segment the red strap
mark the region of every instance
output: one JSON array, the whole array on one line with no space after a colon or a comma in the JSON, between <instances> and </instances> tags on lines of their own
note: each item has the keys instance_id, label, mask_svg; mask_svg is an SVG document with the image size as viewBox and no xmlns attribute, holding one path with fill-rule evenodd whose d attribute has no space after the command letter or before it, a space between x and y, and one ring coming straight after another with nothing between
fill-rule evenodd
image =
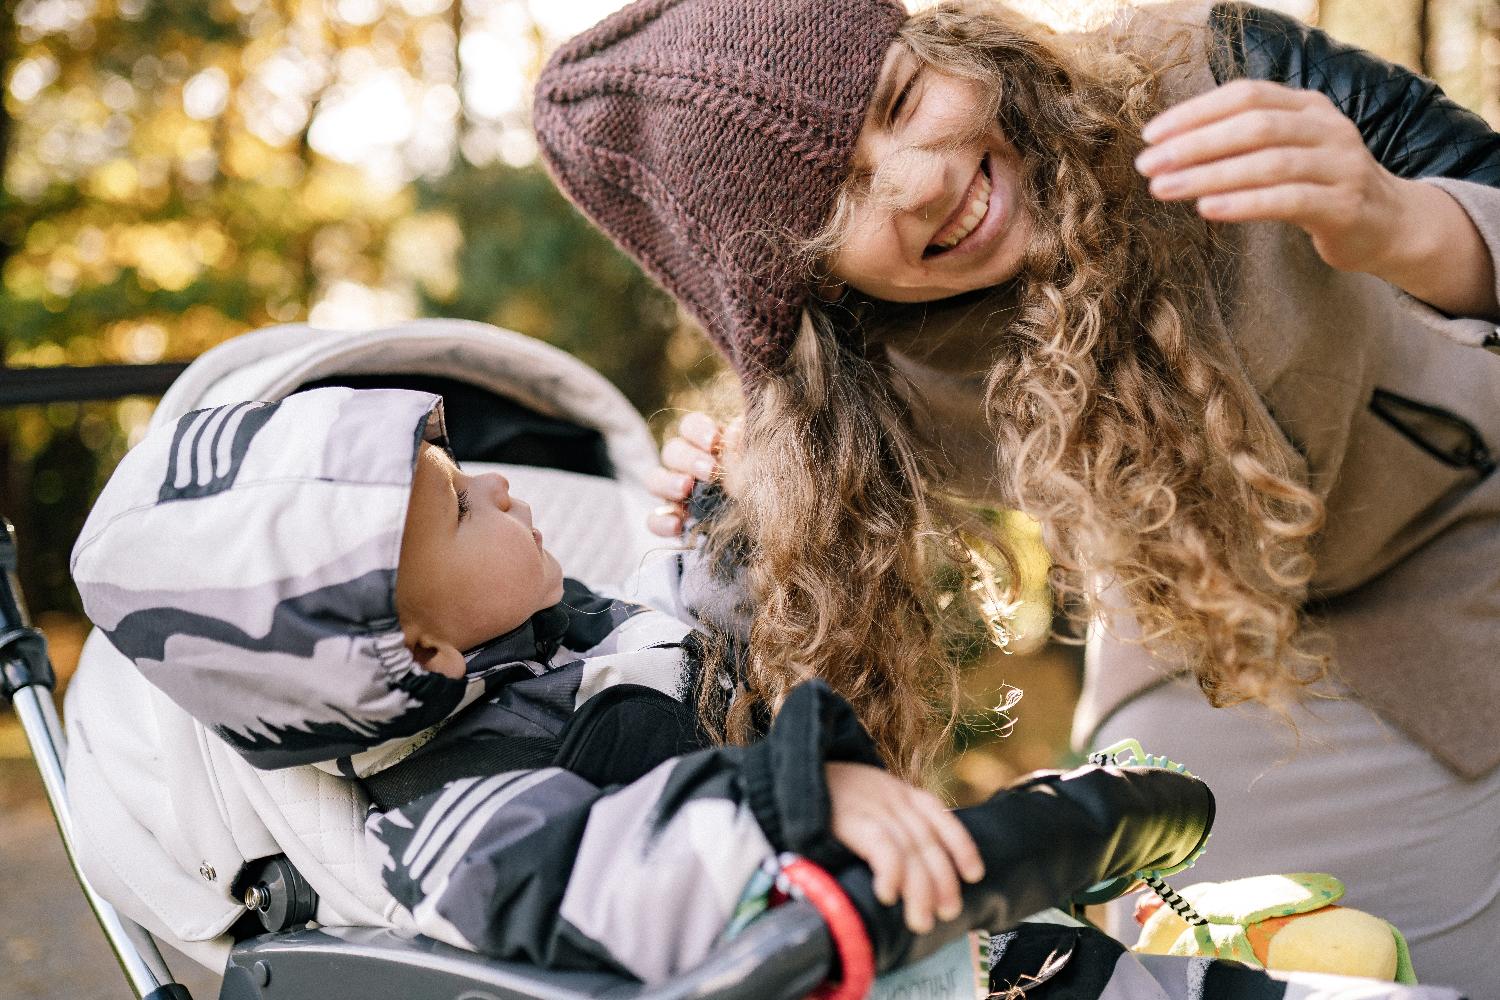
<instances>
[{"instance_id":1,"label":"red strap","mask_svg":"<svg viewBox=\"0 0 1500 1000\"><path fill-rule=\"evenodd\" d=\"M828 872L805 858L793 857L785 861L780 873L793 888L819 912L827 926L842 968L842 980L836 984L825 984L812 994L810 1000L863 1000L873 984L875 976L872 945L862 919L843 889Z\"/></svg>"}]
</instances>

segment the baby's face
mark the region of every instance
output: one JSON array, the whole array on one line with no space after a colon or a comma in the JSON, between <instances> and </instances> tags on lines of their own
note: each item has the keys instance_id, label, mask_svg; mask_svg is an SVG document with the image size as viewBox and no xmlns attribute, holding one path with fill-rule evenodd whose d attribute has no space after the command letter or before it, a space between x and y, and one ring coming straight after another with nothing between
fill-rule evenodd
<instances>
[{"instance_id":1,"label":"baby's face","mask_svg":"<svg viewBox=\"0 0 1500 1000\"><path fill-rule=\"evenodd\" d=\"M510 495L508 481L500 474L465 475L440 448L423 443L416 468L397 572L397 607L402 627L420 662L443 673L462 675L462 661L447 655L428 663L433 651L449 647L461 653L518 626L536 612L562 600L562 572L555 558L543 548L540 532L533 528L530 506Z\"/></svg>"}]
</instances>

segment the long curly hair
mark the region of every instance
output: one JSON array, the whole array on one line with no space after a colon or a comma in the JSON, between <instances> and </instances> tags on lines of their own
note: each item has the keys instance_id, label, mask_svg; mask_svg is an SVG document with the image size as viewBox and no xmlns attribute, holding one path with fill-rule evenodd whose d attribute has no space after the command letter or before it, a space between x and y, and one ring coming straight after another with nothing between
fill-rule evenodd
<instances>
[{"instance_id":1,"label":"long curly hair","mask_svg":"<svg viewBox=\"0 0 1500 1000\"><path fill-rule=\"evenodd\" d=\"M922 403L893 367L886 347L919 353L924 338L960 337L985 353L984 413L993 442L997 497L1039 519L1054 564L1052 582L1059 604L1084 621L1123 601L1139 624L1147 647L1191 669L1213 705L1252 698L1275 704L1326 670L1301 611L1313 566L1308 548L1324 516L1299 455L1282 436L1252 389L1227 332L1236 270L1228 241L1186 205L1157 202L1133 166L1142 126L1159 110L1166 56L1147 62L1098 35L1064 39L996 4L949 2L910 17L900 36L920 60L983 87L985 112L1021 154L1021 193L1033 236L1016 279L979 295L911 308L846 295L838 305L812 307L790 362L756 386L747 403L744 483L733 515L711 529L715 546L749 547L749 589L755 608L746 696L735 707L742 723L758 704L772 708L802 676L819 675L852 700L893 767L908 775L921 770L936 732L952 717L953 670L936 624L933 557L953 559L963 513L948 497L955 470L922 435ZM855 201L883 184L878 175L850 180L826 230L806 246L810 262L827 258Z\"/></svg>"}]
</instances>

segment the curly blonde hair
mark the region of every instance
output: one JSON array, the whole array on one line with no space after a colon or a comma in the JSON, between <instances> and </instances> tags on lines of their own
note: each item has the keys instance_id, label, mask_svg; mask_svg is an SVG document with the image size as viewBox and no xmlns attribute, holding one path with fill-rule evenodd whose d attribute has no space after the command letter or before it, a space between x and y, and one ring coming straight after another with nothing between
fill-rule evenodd
<instances>
[{"instance_id":1,"label":"curly blonde hair","mask_svg":"<svg viewBox=\"0 0 1500 1000\"><path fill-rule=\"evenodd\" d=\"M962 514L945 496L954 475L920 433L921 403L897 375L884 346L953 334L990 351L983 410L996 443L995 470L1003 498L1041 521L1060 603L1083 621L1102 613L1106 591L1120 595L1139 623L1147 646L1190 668L1213 705L1251 698L1275 704L1326 670L1326 658L1315 650L1301 609L1313 568L1309 548L1324 516L1301 459L1275 426L1250 385L1227 333L1235 272L1232 249L1190 206L1157 202L1133 166L1142 126L1158 111L1165 60L1149 65L1097 36L1067 41L997 5L947 3L910 17L900 36L921 61L984 87L987 111L1021 155L1020 188L1034 231L1017 278L980 296L907 308L848 295L836 306L812 308L789 364L765 378L748 400L744 482L764 487L745 491L715 536L749 549L750 592L755 605L747 695L735 709L742 721L759 704L772 709L801 676L820 675L854 702L891 764L905 774L919 770L956 688L934 619L932 556L950 558ZM878 177L851 180L825 232L808 245L813 258L836 246L849 207Z\"/></svg>"}]
</instances>

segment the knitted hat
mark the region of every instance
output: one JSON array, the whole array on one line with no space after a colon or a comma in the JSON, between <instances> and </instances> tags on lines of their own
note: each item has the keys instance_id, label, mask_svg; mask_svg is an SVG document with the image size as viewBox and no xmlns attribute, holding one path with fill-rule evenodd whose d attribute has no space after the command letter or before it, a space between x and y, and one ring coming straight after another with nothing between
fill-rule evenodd
<instances>
[{"instance_id":1,"label":"knitted hat","mask_svg":"<svg viewBox=\"0 0 1500 1000\"><path fill-rule=\"evenodd\" d=\"M826 222L849 165L887 51L907 14L896 0L638 0L557 50L535 89L534 122L545 161L564 192L689 310L744 377L786 359L810 290L794 263L792 244L815 235Z\"/></svg>"},{"instance_id":2,"label":"knitted hat","mask_svg":"<svg viewBox=\"0 0 1500 1000\"><path fill-rule=\"evenodd\" d=\"M88 617L146 678L261 769L330 760L423 730L454 712L467 693L468 682L420 669L406 648L395 610L395 577L418 448L424 440L445 446L441 400L424 392L323 388L293 395L279 402L242 402L195 411L155 429L123 458L90 514L74 549L71 568Z\"/></svg>"}]
</instances>

